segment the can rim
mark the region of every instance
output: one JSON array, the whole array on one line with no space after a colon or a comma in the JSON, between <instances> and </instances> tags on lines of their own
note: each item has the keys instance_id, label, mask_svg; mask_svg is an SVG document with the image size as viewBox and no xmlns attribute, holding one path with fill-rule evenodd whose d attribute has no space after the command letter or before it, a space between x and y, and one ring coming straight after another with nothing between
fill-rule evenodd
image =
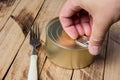
<instances>
[{"instance_id":1,"label":"can rim","mask_svg":"<svg viewBox=\"0 0 120 80\"><path fill-rule=\"evenodd\" d=\"M53 44L58 46L59 47L64 48L62 49L73 50L79 50L77 51L81 50L85 50L89 48L83 47L81 49L79 48L74 49L76 48L69 48L61 45L52 40L50 36L48 35L48 31L51 24L52 24L57 20L59 20L59 17L56 17L50 21L47 25L45 31L46 29L46 36L50 39L48 40L52 41Z\"/></svg>"}]
</instances>

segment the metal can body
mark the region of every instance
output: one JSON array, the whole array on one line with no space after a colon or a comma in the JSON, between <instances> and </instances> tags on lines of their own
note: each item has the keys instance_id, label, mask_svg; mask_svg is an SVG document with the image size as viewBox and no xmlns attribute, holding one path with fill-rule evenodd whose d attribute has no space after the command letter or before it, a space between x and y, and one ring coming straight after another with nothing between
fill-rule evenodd
<instances>
[{"instance_id":1,"label":"metal can body","mask_svg":"<svg viewBox=\"0 0 120 80\"><path fill-rule=\"evenodd\" d=\"M58 27L57 25L60 25L59 19L57 18L53 20L48 24L48 25L46 29L46 34L47 32L46 39L46 48L47 56L51 61L57 65L62 67L65 68L72 69L76 69L83 68L89 65L93 62L94 58L94 56L89 53L87 48L83 48L81 47L80 49L65 47L61 45L56 42L59 38L61 36L62 28L60 26ZM61 28L58 31L57 30L59 28ZM56 32L56 30L57 31L57 35Z\"/></svg>"}]
</instances>

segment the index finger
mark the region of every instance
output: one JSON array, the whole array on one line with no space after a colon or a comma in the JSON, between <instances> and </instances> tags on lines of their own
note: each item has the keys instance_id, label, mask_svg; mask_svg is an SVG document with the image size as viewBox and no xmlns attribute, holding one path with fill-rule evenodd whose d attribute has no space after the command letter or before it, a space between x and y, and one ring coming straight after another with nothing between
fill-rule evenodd
<instances>
[{"instance_id":1,"label":"index finger","mask_svg":"<svg viewBox=\"0 0 120 80\"><path fill-rule=\"evenodd\" d=\"M66 31L71 38L76 39L78 37L78 33L74 25L74 23L72 19L72 16L81 10L81 7L80 6L75 4L72 0L68 0L64 5L62 9L61 8L60 16L59 17L64 30Z\"/></svg>"}]
</instances>

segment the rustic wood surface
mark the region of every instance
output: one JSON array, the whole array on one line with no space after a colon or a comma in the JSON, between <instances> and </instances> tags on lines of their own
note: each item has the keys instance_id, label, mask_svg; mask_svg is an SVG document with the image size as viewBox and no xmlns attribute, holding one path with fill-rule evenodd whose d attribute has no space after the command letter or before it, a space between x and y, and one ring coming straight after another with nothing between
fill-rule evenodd
<instances>
[{"instance_id":1,"label":"rustic wood surface","mask_svg":"<svg viewBox=\"0 0 120 80\"><path fill-rule=\"evenodd\" d=\"M109 36L108 43L107 51L105 63L105 69L104 76L104 80L119 80L120 78L119 74L120 76L120 67L119 69L120 63L119 65L120 57L120 21L116 23L111 27L111 28L109 32Z\"/></svg>"},{"instance_id":2,"label":"rustic wood surface","mask_svg":"<svg viewBox=\"0 0 120 80\"><path fill-rule=\"evenodd\" d=\"M10 16L13 12L16 7L20 1L21 0L0 0L0 31L1 31L5 24L8 20L10 17Z\"/></svg>"},{"instance_id":3,"label":"rustic wood surface","mask_svg":"<svg viewBox=\"0 0 120 80\"><path fill-rule=\"evenodd\" d=\"M32 47L29 43L29 37L30 39L29 31L30 27L34 24L39 24L40 29L41 33L41 44L38 48L38 72L39 80L120 80L120 70L119 66L120 56L120 22L118 22L112 26L110 30L106 36L106 38L103 45L102 50L100 55L96 57L94 63L87 67L83 69L75 70L70 70L62 68L50 62L48 58L46 57L45 44L46 35L45 32L45 28L49 21L56 17L58 17L61 8L65 2L67 0L0 0L0 80L27 80L29 67L30 60L30 56L32 53Z\"/></svg>"}]
</instances>

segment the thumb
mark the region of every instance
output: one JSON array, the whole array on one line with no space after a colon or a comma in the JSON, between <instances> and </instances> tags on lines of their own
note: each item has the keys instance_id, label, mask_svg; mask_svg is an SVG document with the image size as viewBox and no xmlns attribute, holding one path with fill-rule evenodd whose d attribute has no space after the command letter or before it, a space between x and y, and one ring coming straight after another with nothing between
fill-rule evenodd
<instances>
[{"instance_id":1,"label":"thumb","mask_svg":"<svg viewBox=\"0 0 120 80\"><path fill-rule=\"evenodd\" d=\"M100 52L102 44L106 34L109 27L108 23L109 25L109 21L108 20L104 20L104 18L99 18L99 17L93 20L92 32L90 37L89 48L89 52L93 55L98 55Z\"/></svg>"}]
</instances>

